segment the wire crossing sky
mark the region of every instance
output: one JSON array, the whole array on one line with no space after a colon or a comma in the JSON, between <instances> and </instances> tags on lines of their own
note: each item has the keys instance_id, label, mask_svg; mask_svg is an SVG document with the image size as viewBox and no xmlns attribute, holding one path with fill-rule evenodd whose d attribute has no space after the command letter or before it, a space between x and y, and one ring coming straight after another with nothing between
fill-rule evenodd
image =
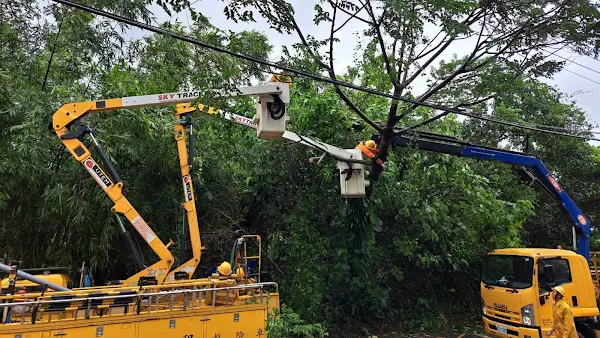
<instances>
[{"instance_id":1,"label":"wire crossing sky","mask_svg":"<svg viewBox=\"0 0 600 338\"><path fill-rule=\"evenodd\" d=\"M266 66L275 68L307 78L326 83L392 99L447 112L472 118L533 131L546 133L561 136L593 141L600 141L599 138L570 134L553 130L542 129L535 125L527 125L515 122L497 119L492 117L477 115L469 113L462 109L444 106L437 103L433 103L424 101L420 101L406 97L393 95L382 91L360 86L326 77L321 76L270 61L261 59L248 55L231 51L221 47L208 44L199 40L164 29L101 10L72 1L68 0L53 0L53 1L89 12L98 15L123 23L170 37L222 53ZM370 126L381 132L382 127L375 124Z\"/></svg>"}]
</instances>

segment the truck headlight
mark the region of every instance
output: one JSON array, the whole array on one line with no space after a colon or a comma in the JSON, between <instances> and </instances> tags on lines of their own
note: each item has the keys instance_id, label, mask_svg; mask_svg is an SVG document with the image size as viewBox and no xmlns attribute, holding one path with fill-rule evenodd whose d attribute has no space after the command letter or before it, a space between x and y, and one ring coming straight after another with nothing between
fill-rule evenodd
<instances>
[{"instance_id":1,"label":"truck headlight","mask_svg":"<svg viewBox=\"0 0 600 338\"><path fill-rule=\"evenodd\" d=\"M485 303L483 299L481 299L481 302L482 312L484 316L488 314L487 313Z\"/></svg>"},{"instance_id":2,"label":"truck headlight","mask_svg":"<svg viewBox=\"0 0 600 338\"><path fill-rule=\"evenodd\" d=\"M529 304L521 308L522 324L530 326L534 326L535 324L535 319L534 308L533 304Z\"/></svg>"}]
</instances>

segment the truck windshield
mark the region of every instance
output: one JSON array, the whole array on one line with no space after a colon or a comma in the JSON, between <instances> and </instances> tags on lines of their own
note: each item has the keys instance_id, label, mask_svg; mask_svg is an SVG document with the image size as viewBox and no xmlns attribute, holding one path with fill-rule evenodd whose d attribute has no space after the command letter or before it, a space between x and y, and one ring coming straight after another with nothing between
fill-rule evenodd
<instances>
[{"instance_id":1,"label":"truck windshield","mask_svg":"<svg viewBox=\"0 0 600 338\"><path fill-rule=\"evenodd\" d=\"M486 284L491 285L519 289L524 289L532 286L533 266L533 258L529 257L504 255L489 255L486 259L481 281Z\"/></svg>"}]
</instances>

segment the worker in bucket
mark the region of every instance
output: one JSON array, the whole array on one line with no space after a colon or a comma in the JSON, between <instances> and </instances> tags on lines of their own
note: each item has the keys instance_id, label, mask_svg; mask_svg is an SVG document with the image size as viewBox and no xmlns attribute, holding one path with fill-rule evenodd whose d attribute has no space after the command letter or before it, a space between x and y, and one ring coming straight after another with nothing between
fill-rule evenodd
<instances>
[{"instance_id":1,"label":"worker in bucket","mask_svg":"<svg viewBox=\"0 0 600 338\"><path fill-rule=\"evenodd\" d=\"M370 159L374 160L376 164L380 165L381 167L385 168L385 164L384 163L377 155L378 152L377 145L374 140L370 140L366 141L362 141L354 148L361 151L363 155L364 155Z\"/></svg>"},{"instance_id":2,"label":"worker in bucket","mask_svg":"<svg viewBox=\"0 0 600 338\"><path fill-rule=\"evenodd\" d=\"M553 310L553 318L554 320L553 329L546 334L549 336L553 334L558 338L578 338L572 311L570 307L564 299L566 294L564 289L560 286L552 288L552 297L554 301Z\"/></svg>"}]
</instances>

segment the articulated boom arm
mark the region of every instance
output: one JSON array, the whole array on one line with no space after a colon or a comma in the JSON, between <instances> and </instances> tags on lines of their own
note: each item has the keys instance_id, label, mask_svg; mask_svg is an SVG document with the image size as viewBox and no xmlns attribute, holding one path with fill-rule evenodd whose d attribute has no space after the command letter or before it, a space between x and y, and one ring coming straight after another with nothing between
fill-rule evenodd
<instances>
[{"instance_id":1,"label":"articulated boom arm","mask_svg":"<svg viewBox=\"0 0 600 338\"><path fill-rule=\"evenodd\" d=\"M191 173L193 166L193 159L194 143L192 119L191 112L194 109L185 109L190 104L178 104L175 114L176 121L174 128L179 160L184 196L184 201L182 206L185 210L188 223L189 234L192 248L192 258L182 264L170 272L167 277L167 281L186 279L191 279L200 262L202 251L205 248L202 246L196 209L194 190ZM186 129L189 128L189 149L186 143Z\"/></svg>"},{"instance_id":2,"label":"articulated boom arm","mask_svg":"<svg viewBox=\"0 0 600 338\"><path fill-rule=\"evenodd\" d=\"M168 248L158 237L122 193L123 184L117 172L90 129L80 120L89 113L107 111L125 108L134 108L175 104L185 102L191 102L201 94L197 92L181 92L129 97L65 104L53 114L52 127L59 138L75 159L80 162L114 203L111 211L124 215L157 255L160 260L154 264L128 278L122 285L127 286L135 286L144 278L155 278L158 285L163 283L173 263L173 257ZM264 85L238 88L238 92L226 93L219 96L226 97L249 96L286 95L289 102L288 92L283 90L280 84L265 84ZM110 176L104 171L92 157L90 151L82 142L86 135L90 136L101 158L108 169Z\"/></svg>"},{"instance_id":3,"label":"articulated boom arm","mask_svg":"<svg viewBox=\"0 0 600 338\"><path fill-rule=\"evenodd\" d=\"M282 138L324 153L323 155L327 155L339 161L352 163L369 164L373 163L369 160L364 160L357 158L355 154L347 151L347 150L332 145L308 138L286 130L283 134ZM210 115L216 115L223 119L228 120L253 129L257 128L256 120L237 114L228 112L201 104L194 106L187 104L178 104L177 107L179 114L196 112L197 111Z\"/></svg>"},{"instance_id":4,"label":"articulated boom arm","mask_svg":"<svg viewBox=\"0 0 600 338\"><path fill-rule=\"evenodd\" d=\"M190 173L193 163L193 152L192 113L200 112L209 115L215 115L221 118L253 129L257 128L256 120L240 115L228 112L202 104L192 105L188 103L181 103L176 106L175 116L178 121L175 125L175 139L177 144L185 202L182 207L186 210L190 238L192 249L192 258L171 271L167 277L168 281L183 278L182 272L188 274L188 279L192 276L200 261L203 248L201 244L200 234L196 211L194 191L192 180ZM328 155L341 161L345 161L365 164L369 164L372 162L357 159L356 155L345 150L331 145L300 136L292 132L286 131L281 136L286 139L317 150L322 151ZM189 148L186 148L186 127L190 127L189 140Z\"/></svg>"},{"instance_id":5,"label":"articulated boom arm","mask_svg":"<svg viewBox=\"0 0 600 338\"><path fill-rule=\"evenodd\" d=\"M576 205L570 197L559 184L554 176L549 172L540 159L525 154L497 149L473 146L467 144L454 139L433 134L419 134L415 137L408 137L400 135L396 136L392 141L392 146L410 147L415 146L424 150L453 155L491 161L496 161L512 165L519 166L540 184L549 193L558 201L571 218L574 223L575 238L574 239L574 248L590 262L590 242L589 238L591 225L589 220Z\"/></svg>"}]
</instances>

